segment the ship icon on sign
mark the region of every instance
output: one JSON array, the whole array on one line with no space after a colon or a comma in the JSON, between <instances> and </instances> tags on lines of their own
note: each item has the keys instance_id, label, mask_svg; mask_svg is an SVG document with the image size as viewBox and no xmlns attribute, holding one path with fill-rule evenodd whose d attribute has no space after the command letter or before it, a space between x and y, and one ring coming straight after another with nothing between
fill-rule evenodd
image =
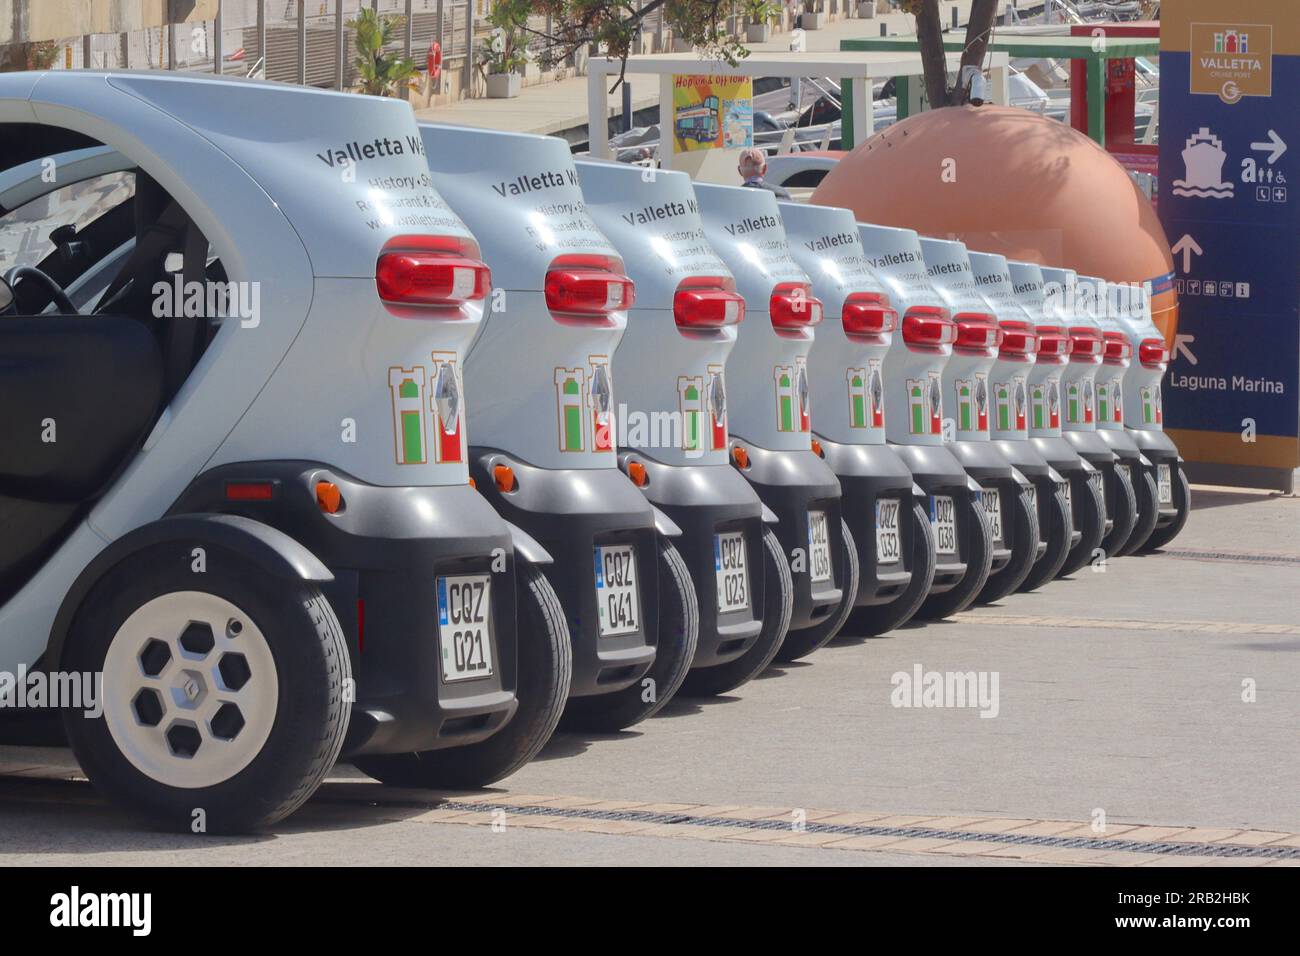
<instances>
[{"instance_id":1,"label":"ship icon on sign","mask_svg":"<svg viewBox=\"0 0 1300 956\"><path fill-rule=\"evenodd\" d=\"M1186 147L1181 153L1185 166L1185 179L1174 179L1172 193L1180 196L1223 199L1234 197L1234 184L1222 180L1222 169L1227 157L1220 140L1206 128L1202 128L1186 141Z\"/></svg>"}]
</instances>

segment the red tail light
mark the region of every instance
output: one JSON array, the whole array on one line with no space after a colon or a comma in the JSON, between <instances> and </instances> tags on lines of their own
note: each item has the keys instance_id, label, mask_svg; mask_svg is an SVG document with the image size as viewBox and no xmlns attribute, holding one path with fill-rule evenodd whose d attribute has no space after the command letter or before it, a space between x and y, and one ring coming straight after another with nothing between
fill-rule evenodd
<instances>
[{"instance_id":1,"label":"red tail light","mask_svg":"<svg viewBox=\"0 0 1300 956\"><path fill-rule=\"evenodd\" d=\"M993 316L981 313L960 313L953 317L957 328L955 347L970 350L984 350L997 347L1002 339L1002 333Z\"/></svg>"},{"instance_id":2,"label":"red tail light","mask_svg":"<svg viewBox=\"0 0 1300 956\"><path fill-rule=\"evenodd\" d=\"M1008 320L1000 323L1003 335L1000 351L1001 356L1031 355L1037 351L1037 336L1033 326L1027 322L1019 320Z\"/></svg>"},{"instance_id":3,"label":"red tail light","mask_svg":"<svg viewBox=\"0 0 1300 956\"><path fill-rule=\"evenodd\" d=\"M224 490L226 501L269 501L275 498L275 483L270 481L257 481L243 482L227 481Z\"/></svg>"},{"instance_id":4,"label":"red tail light","mask_svg":"<svg viewBox=\"0 0 1300 956\"><path fill-rule=\"evenodd\" d=\"M1059 326L1039 326L1037 330L1038 340L1038 356L1068 356L1071 351L1071 340L1067 335L1064 328Z\"/></svg>"},{"instance_id":5,"label":"red tail light","mask_svg":"<svg viewBox=\"0 0 1300 956\"><path fill-rule=\"evenodd\" d=\"M1104 333L1105 349L1105 359L1110 362L1122 362L1130 360L1132 356L1132 347L1126 335L1120 332L1109 331Z\"/></svg>"},{"instance_id":6,"label":"red tail light","mask_svg":"<svg viewBox=\"0 0 1300 956\"><path fill-rule=\"evenodd\" d=\"M734 281L729 278L717 277L692 277L683 281L675 293L673 307L675 321L680 328L714 328L737 324L743 320L745 312L744 298L734 292Z\"/></svg>"},{"instance_id":7,"label":"red tail light","mask_svg":"<svg viewBox=\"0 0 1300 956\"><path fill-rule=\"evenodd\" d=\"M1104 346L1101 334L1098 330L1088 326L1070 327L1069 334L1071 345L1071 360L1077 358L1082 361L1103 355Z\"/></svg>"},{"instance_id":8,"label":"red tail light","mask_svg":"<svg viewBox=\"0 0 1300 956\"><path fill-rule=\"evenodd\" d=\"M897 327L897 313L891 306L887 294L872 292L854 292L847 296L842 307L842 322L845 333L851 336L874 336L891 332Z\"/></svg>"},{"instance_id":9,"label":"red tail light","mask_svg":"<svg viewBox=\"0 0 1300 956\"><path fill-rule=\"evenodd\" d=\"M1138 351L1140 363L1149 367L1156 367L1164 365L1168 358L1164 340L1157 338L1141 340Z\"/></svg>"},{"instance_id":10,"label":"red tail light","mask_svg":"<svg viewBox=\"0 0 1300 956\"><path fill-rule=\"evenodd\" d=\"M933 306L914 306L905 313L902 324L903 339L906 344L913 347L934 348L953 343L956 338L956 327L945 308Z\"/></svg>"},{"instance_id":11,"label":"red tail light","mask_svg":"<svg viewBox=\"0 0 1300 956\"><path fill-rule=\"evenodd\" d=\"M596 255L564 255L554 260L546 276L544 288L547 304L552 313L583 318L603 318L612 313L630 308L634 301L634 288L632 280L623 274L621 261L616 258Z\"/></svg>"},{"instance_id":12,"label":"red tail light","mask_svg":"<svg viewBox=\"0 0 1300 956\"><path fill-rule=\"evenodd\" d=\"M383 301L402 305L456 307L466 302L484 298L489 291L491 280L489 268L477 258L477 250L472 241L449 237L411 235L394 237L385 243L376 265L376 280L379 296Z\"/></svg>"},{"instance_id":13,"label":"red tail light","mask_svg":"<svg viewBox=\"0 0 1300 956\"><path fill-rule=\"evenodd\" d=\"M771 296L769 306L771 321L774 328L782 330L799 330L817 325L822 321L823 306L820 300L812 296L810 284L801 282L784 282L777 285Z\"/></svg>"}]
</instances>

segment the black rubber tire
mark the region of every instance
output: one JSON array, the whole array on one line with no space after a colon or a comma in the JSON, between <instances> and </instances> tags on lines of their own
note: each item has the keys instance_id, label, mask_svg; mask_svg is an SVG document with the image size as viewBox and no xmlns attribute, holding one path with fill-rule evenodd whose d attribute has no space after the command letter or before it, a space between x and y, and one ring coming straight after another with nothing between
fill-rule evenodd
<instances>
[{"instance_id":1,"label":"black rubber tire","mask_svg":"<svg viewBox=\"0 0 1300 956\"><path fill-rule=\"evenodd\" d=\"M974 601L984 586L990 574L993 554L993 544L988 516L981 502L971 496L966 502L966 507L971 510L967 521L968 545L965 550L967 557L967 570L961 581L949 591L930 595L926 598L916 616L924 619L935 620L944 618L968 608Z\"/></svg>"},{"instance_id":2,"label":"black rubber tire","mask_svg":"<svg viewBox=\"0 0 1300 956\"><path fill-rule=\"evenodd\" d=\"M928 594L933 581L936 564L934 533L925 509L920 503L914 501L912 510L913 530L912 577L903 593L892 602L880 605L855 607L850 613L841 634L854 637L882 635L903 625L915 615Z\"/></svg>"},{"instance_id":3,"label":"black rubber tire","mask_svg":"<svg viewBox=\"0 0 1300 956\"><path fill-rule=\"evenodd\" d=\"M822 619L810 627L789 631L776 652L775 659L784 662L790 662L807 656L833 639L844 625L854 605L860 581L860 571L856 545L847 523L841 518L842 538L842 559L847 572L840 603Z\"/></svg>"},{"instance_id":4,"label":"black rubber tire","mask_svg":"<svg viewBox=\"0 0 1300 956\"><path fill-rule=\"evenodd\" d=\"M1035 590L1056 577L1068 556L1073 527L1072 518L1063 492L1055 490L1050 499L1050 512L1049 523L1046 539L1048 543L1047 551L1031 568L1018 589L1024 593Z\"/></svg>"},{"instance_id":5,"label":"black rubber tire","mask_svg":"<svg viewBox=\"0 0 1300 956\"><path fill-rule=\"evenodd\" d=\"M997 601L1015 592L1023 582L1033 566L1039 539L1039 524L1037 512L1026 491L1022 490L1016 495L1013 527L1012 558L1005 567L989 576L977 599L978 603L989 603Z\"/></svg>"},{"instance_id":6,"label":"black rubber tire","mask_svg":"<svg viewBox=\"0 0 1300 956\"><path fill-rule=\"evenodd\" d=\"M1115 506L1112 515L1112 531L1104 536L1101 546L1104 554L1109 557L1115 557L1121 555L1138 521L1139 516L1137 499L1133 483L1125 471L1116 466L1112 468L1110 474L1113 478L1113 495Z\"/></svg>"},{"instance_id":7,"label":"black rubber tire","mask_svg":"<svg viewBox=\"0 0 1300 956\"><path fill-rule=\"evenodd\" d=\"M145 603L169 593L193 591L216 595L237 606L261 631L276 665L278 699L271 731L261 750L244 769L219 784L200 788L171 787L149 777L122 755L103 718L88 718L77 708L63 711L65 730L75 756L95 788L131 814L154 826L173 831L224 834L244 833L269 826L289 816L313 794L337 760L351 715L344 690L351 685L351 663L339 623L329 602L312 582L273 578L250 566L242 555L206 545L206 569L202 574L191 571L191 541L155 546L114 567L91 589L72 623L59 666L64 672L101 673L109 647L124 621Z\"/></svg>"},{"instance_id":8,"label":"black rubber tire","mask_svg":"<svg viewBox=\"0 0 1300 956\"><path fill-rule=\"evenodd\" d=\"M690 670L682 684L679 694L696 697L714 696L726 693L745 684L766 669L779 649L788 631L793 605L793 583L788 561L774 532L765 524L761 530L764 549L764 594L763 627L756 642L739 658L719 665Z\"/></svg>"},{"instance_id":9,"label":"black rubber tire","mask_svg":"<svg viewBox=\"0 0 1300 956\"><path fill-rule=\"evenodd\" d=\"M1081 502L1075 527L1083 533L1079 542L1071 550L1056 577L1063 577L1076 573L1091 562L1100 548L1105 532L1106 511L1104 501L1101 494L1085 476L1077 484L1072 481L1072 494Z\"/></svg>"},{"instance_id":10,"label":"black rubber tire","mask_svg":"<svg viewBox=\"0 0 1300 956\"><path fill-rule=\"evenodd\" d=\"M654 715L675 695L686 677L698 643L699 620L698 599L685 561L670 541L661 537L658 541L659 589L658 597L659 628L654 661L647 674L627 688L611 693L570 699L565 709L561 724L564 729L600 733L616 733Z\"/></svg>"},{"instance_id":11,"label":"black rubber tire","mask_svg":"<svg viewBox=\"0 0 1300 956\"><path fill-rule=\"evenodd\" d=\"M1117 553L1121 556L1131 555L1143 548L1154 530L1158 519L1158 492L1155 480L1149 469L1140 469L1140 480L1135 483L1134 489L1137 502L1138 520L1124 545Z\"/></svg>"},{"instance_id":12,"label":"black rubber tire","mask_svg":"<svg viewBox=\"0 0 1300 956\"><path fill-rule=\"evenodd\" d=\"M1178 510L1175 520L1163 528L1155 528L1142 548L1142 553L1148 553L1162 548L1171 542L1185 527L1190 510L1190 485L1182 466L1175 466L1177 470L1177 478L1173 488L1174 503Z\"/></svg>"},{"instance_id":13,"label":"black rubber tire","mask_svg":"<svg viewBox=\"0 0 1300 956\"><path fill-rule=\"evenodd\" d=\"M518 683L516 694L519 706L509 722L486 740L470 745L425 752L363 756L353 760L358 769L385 784L398 787L466 790L481 788L508 777L530 761L552 737L567 700L572 674L572 643L563 609L553 588L539 567L522 561L517 565Z\"/></svg>"}]
</instances>

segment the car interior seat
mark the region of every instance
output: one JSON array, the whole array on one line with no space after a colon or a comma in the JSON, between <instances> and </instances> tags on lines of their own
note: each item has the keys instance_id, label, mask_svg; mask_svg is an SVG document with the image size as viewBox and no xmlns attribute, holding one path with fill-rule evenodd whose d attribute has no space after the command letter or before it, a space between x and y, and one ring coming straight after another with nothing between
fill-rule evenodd
<instances>
[{"instance_id":1,"label":"car interior seat","mask_svg":"<svg viewBox=\"0 0 1300 956\"><path fill-rule=\"evenodd\" d=\"M45 303L32 304L40 283L19 282L14 301L0 316L0 537L0 602L12 595L41 564L124 469L143 442L162 409L185 380L209 339L205 317L156 318L153 313L153 286L168 277L164 264L171 253L184 253L183 279L204 281L208 242L176 203L144 173L139 174L134 201L135 246L92 315L45 312Z\"/></svg>"}]
</instances>

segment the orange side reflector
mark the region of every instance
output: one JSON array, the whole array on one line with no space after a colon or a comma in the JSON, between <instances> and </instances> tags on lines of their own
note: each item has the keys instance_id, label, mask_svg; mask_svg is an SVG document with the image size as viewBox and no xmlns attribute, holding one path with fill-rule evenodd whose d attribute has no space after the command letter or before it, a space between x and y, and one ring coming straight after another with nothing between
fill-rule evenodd
<instances>
[{"instance_id":1,"label":"orange side reflector","mask_svg":"<svg viewBox=\"0 0 1300 956\"><path fill-rule=\"evenodd\" d=\"M342 501L340 489L334 483L322 481L316 484L316 499L321 510L329 514L336 514L341 507Z\"/></svg>"},{"instance_id":2,"label":"orange side reflector","mask_svg":"<svg viewBox=\"0 0 1300 956\"><path fill-rule=\"evenodd\" d=\"M514 490L515 486L515 482L513 471L509 466L498 465L493 468L494 477L497 488L503 492L508 492Z\"/></svg>"},{"instance_id":3,"label":"orange side reflector","mask_svg":"<svg viewBox=\"0 0 1300 956\"><path fill-rule=\"evenodd\" d=\"M820 457L824 457L822 447L817 439L811 439L811 445L812 451Z\"/></svg>"},{"instance_id":4,"label":"orange side reflector","mask_svg":"<svg viewBox=\"0 0 1300 956\"><path fill-rule=\"evenodd\" d=\"M647 479L647 475L645 467L641 462L633 461L629 462L627 472L632 481L639 487L645 486Z\"/></svg>"},{"instance_id":5,"label":"orange side reflector","mask_svg":"<svg viewBox=\"0 0 1300 956\"><path fill-rule=\"evenodd\" d=\"M476 484L475 480L472 476L468 478L468 484L472 489L476 489Z\"/></svg>"},{"instance_id":6,"label":"orange side reflector","mask_svg":"<svg viewBox=\"0 0 1300 956\"><path fill-rule=\"evenodd\" d=\"M732 450L732 458L735 464L740 468L744 469L749 467L749 460L747 450L742 446L735 446Z\"/></svg>"}]
</instances>

